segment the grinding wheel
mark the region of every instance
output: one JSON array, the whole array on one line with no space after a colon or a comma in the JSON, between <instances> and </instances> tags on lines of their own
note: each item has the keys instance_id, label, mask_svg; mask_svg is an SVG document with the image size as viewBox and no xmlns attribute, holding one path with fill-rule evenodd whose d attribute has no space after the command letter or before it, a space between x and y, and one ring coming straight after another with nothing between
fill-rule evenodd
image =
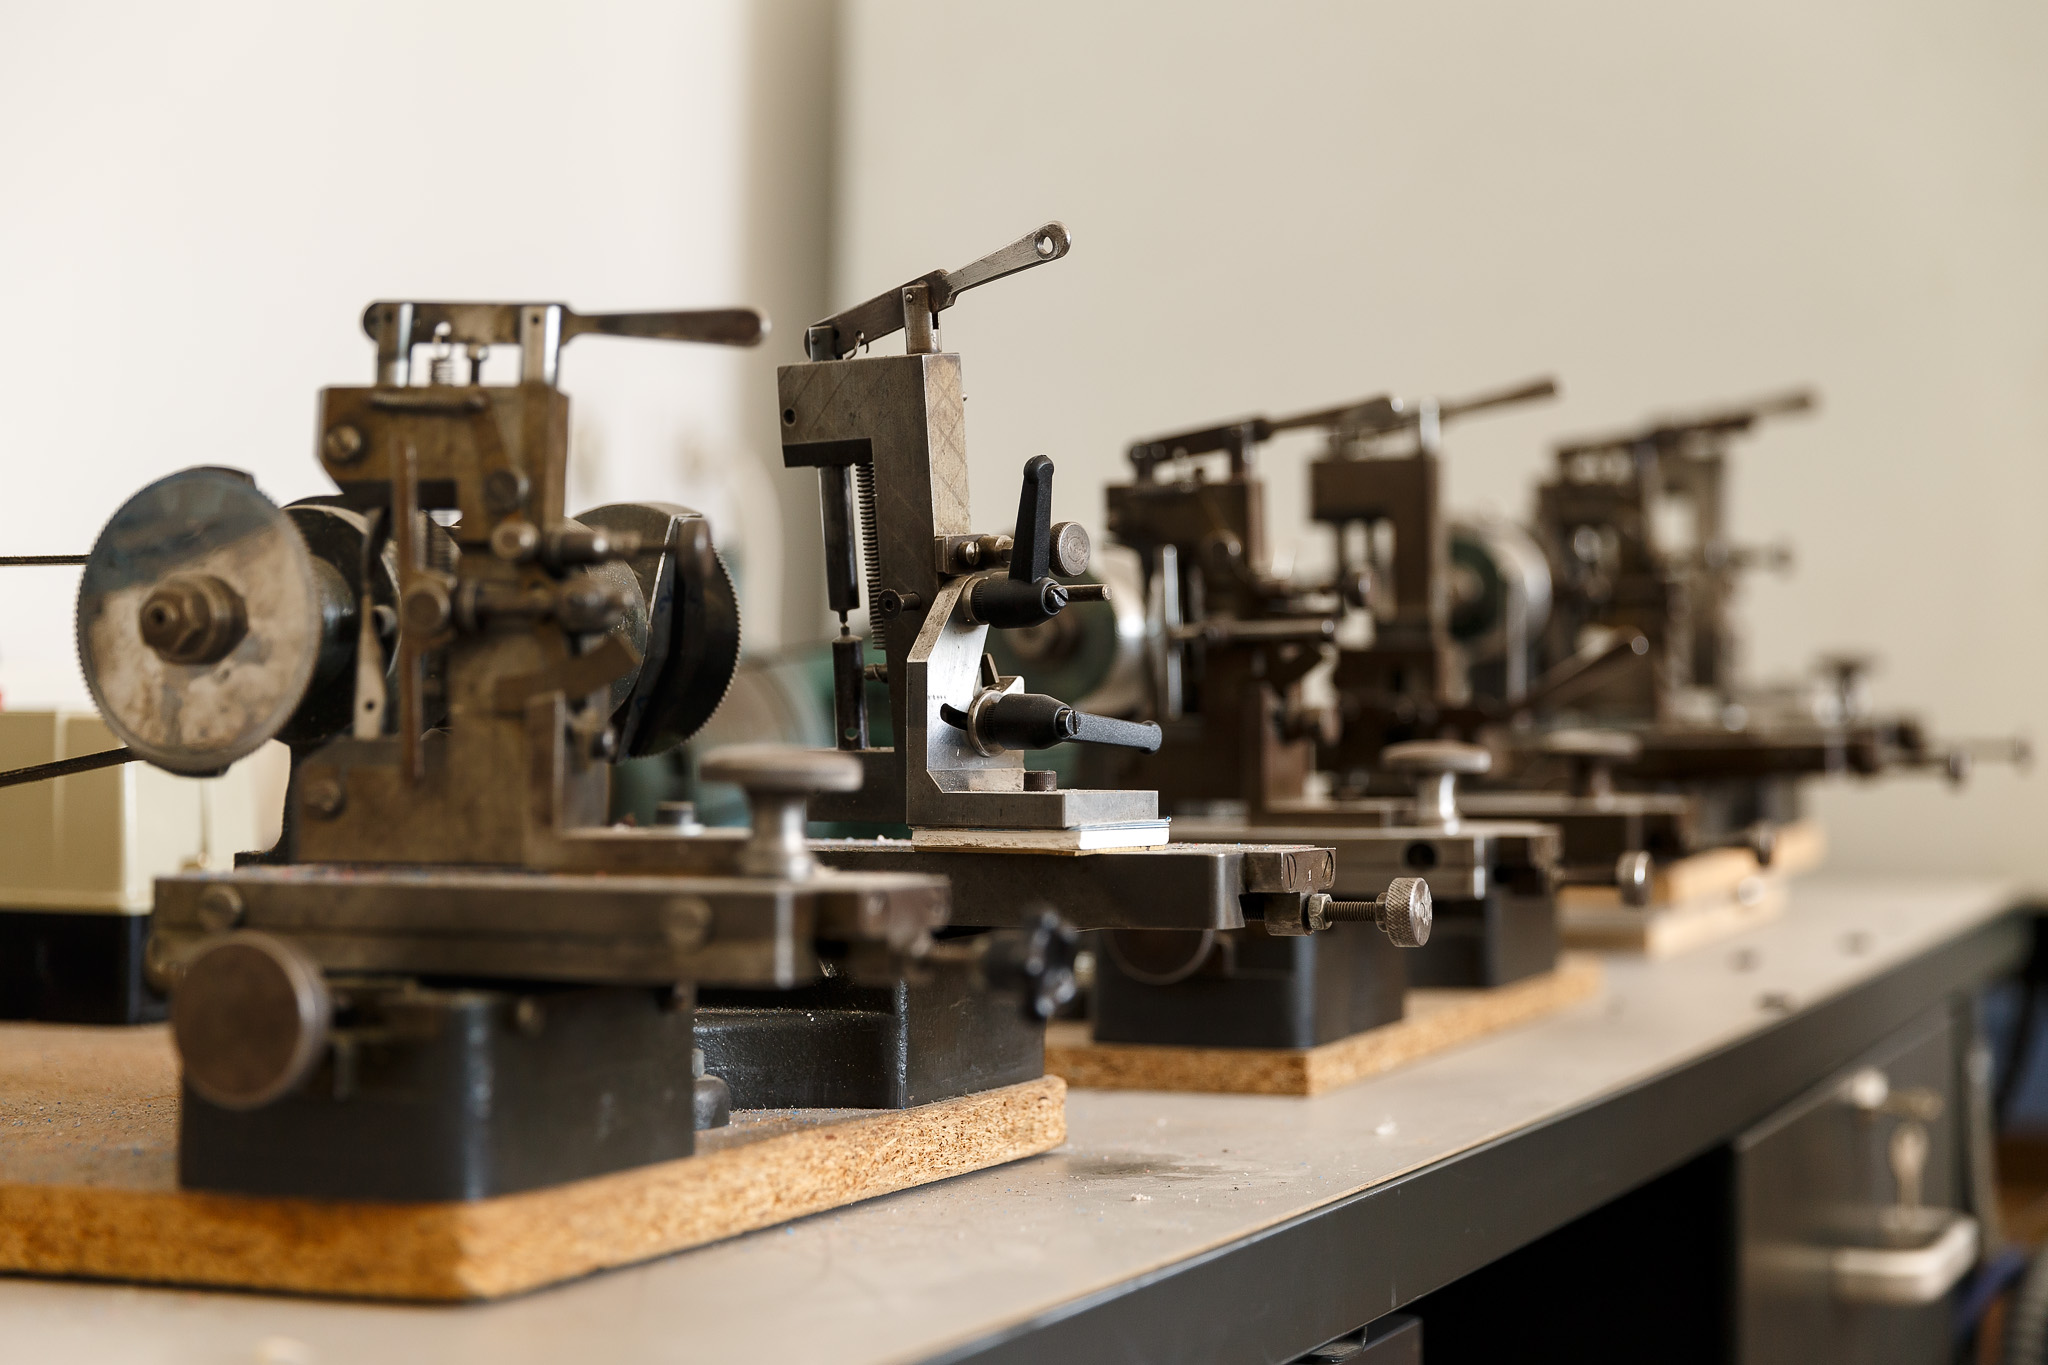
<instances>
[{"instance_id":1,"label":"grinding wheel","mask_svg":"<svg viewBox=\"0 0 2048 1365\"><path fill-rule=\"evenodd\" d=\"M75 617L81 669L102 718L125 744L156 766L185 775L215 774L280 734L307 690L322 647L322 615L312 556L290 519L238 471L206 467L181 471L141 490L119 509L97 538L82 575Z\"/></svg>"}]
</instances>

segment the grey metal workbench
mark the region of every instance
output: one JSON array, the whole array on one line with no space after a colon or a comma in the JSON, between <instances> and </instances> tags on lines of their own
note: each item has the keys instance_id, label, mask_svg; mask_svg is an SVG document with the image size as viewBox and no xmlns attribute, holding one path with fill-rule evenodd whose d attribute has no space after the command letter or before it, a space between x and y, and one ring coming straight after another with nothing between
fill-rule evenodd
<instances>
[{"instance_id":1,"label":"grey metal workbench","mask_svg":"<svg viewBox=\"0 0 2048 1365\"><path fill-rule=\"evenodd\" d=\"M1824 879L1797 883L1787 916L1741 938L1661 963L1611 959L1605 996L1553 1018L1315 1100L1073 1092L1068 1146L1052 1154L498 1305L416 1308L20 1280L0 1281L0 1336L11 1359L123 1361L518 1365L522 1362L1044 1360L1281 1361L1475 1270L1715 1146L1931 1006L2019 962L2027 942L2009 888L1991 882Z\"/></svg>"}]
</instances>

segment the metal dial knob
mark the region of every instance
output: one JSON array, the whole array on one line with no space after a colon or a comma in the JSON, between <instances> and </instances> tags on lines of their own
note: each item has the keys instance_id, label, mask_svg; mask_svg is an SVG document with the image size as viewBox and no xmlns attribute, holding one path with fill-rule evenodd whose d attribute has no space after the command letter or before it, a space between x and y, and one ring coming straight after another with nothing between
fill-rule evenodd
<instances>
[{"instance_id":1,"label":"metal dial knob","mask_svg":"<svg viewBox=\"0 0 2048 1365\"><path fill-rule=\"evenodd\" d=\"M199 1096L226 1109L247 1110L270 1104L298 1086L309 1075L325 1051L333 1006L321 970L306 953L287 941L258 932L236 932L213 942L189 962L173 993L170 1012L173 1035L182 1061L185 1080Z\"/></svg>"},{"instance_id":2,"label":"metal dial knob","mask_svg":"<svg viewBox=\"0 0 2048 1365\"><path fill-rule=\"evenodd\" d=\"M815 869L808 847L806 798L813 793L855 791L862 785L863 771L859 760L837 751L761 744L733 746L715 751L704 759L699 772L706 781L735 783L745 790L752 818L752 834L740 854L740 870L745 874L801 881Z\"/></svg>"},{"instance_id":3,"label":"metal dial knob","mask_svg":"<svg viewBox=\"0 0 2048 1365\"><path fill-rule=\"evenodd\" d=\"M1412 775L1415 780L1415 823L1448 827L1457 824L1456 783L1459 776L1484 774L1493 766L1490 752L1482 746L1449 741L1412 741L1388 746L1382 753L1382 765L1390 772Z\"/></svg>"}]
</instances>

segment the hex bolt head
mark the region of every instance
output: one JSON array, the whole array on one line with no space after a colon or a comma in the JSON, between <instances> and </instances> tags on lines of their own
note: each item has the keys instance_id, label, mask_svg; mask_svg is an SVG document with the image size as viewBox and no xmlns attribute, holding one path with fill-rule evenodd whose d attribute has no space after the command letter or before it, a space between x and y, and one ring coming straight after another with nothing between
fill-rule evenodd
<instances>
[{"instance_id":1,"label":"hex bolt head","mask_svg":"<svg viewBox=\"0 0 2048 1365\"><path fill-rule=\"evenodd\" d=\"M211 664L225 657L247 635L247 607L241 595L230 585L212 574L179 574L166 579L148 594L137 611L140 639L166 662L187 665Z\"/></svg>"}]
</instances>

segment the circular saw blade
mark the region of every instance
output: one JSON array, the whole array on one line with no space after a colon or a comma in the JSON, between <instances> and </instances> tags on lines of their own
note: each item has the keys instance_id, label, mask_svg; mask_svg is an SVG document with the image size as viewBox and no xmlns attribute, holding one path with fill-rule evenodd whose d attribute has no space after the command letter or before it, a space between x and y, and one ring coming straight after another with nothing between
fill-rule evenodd
<instances>
[{"instance_id":1,"label":"circular saw blade","mask_svg":"<svg viewBox=\"0 0 2048 1365\"><path fill-rule=\"evenodd\" d=\"M319 597L310 553L289 518L238 471L196 467L170 476L139 491L115 513L94 544L82 575L76 611L77 642L82 672L103 719L125 744L155 766L186 775L215 774L276 736L288 722L312 678L322 642ZM175 663L141 638L141 607L168 580L187 575L216 578L239 598L246 622L238 641L211 662Z\"/></svg>"}]
</instances>

